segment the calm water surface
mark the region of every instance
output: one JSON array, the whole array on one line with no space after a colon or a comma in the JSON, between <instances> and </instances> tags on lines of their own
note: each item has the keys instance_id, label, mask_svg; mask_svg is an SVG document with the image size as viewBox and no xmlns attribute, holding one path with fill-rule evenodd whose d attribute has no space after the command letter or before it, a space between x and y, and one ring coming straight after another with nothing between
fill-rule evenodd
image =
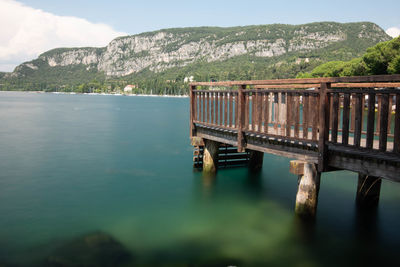
<instances>
[{"instance_id":1,"label":"calm water surface","mask_svg":"<svg viewBox=\"0 0 400 267\"><path fill-rule=\"evenodd\" d=\"M131 255L122 265L160 265L191 264L224 266L228 265L317 266L361 265L366 266L374 264L400 266L398 251L400 243L400 185L383 180L379 207L376 214L359 213L354 205L357 175L346 171L322 174L321 185L317 219L315 223L300 223L293 213L298 178L288 172L289 159L265 155L263 169L259 175L250 174L245 168L220 170L215 177L206 177L192 168L192 149L189 138L188 98L172 98L66 95L8 92L0 92L0 265L35 266L45 265L57 250L86 235L102 232L117 242ZM113 265L119 265L121 261L115 261Z\"/></svg>"}]
</instances>

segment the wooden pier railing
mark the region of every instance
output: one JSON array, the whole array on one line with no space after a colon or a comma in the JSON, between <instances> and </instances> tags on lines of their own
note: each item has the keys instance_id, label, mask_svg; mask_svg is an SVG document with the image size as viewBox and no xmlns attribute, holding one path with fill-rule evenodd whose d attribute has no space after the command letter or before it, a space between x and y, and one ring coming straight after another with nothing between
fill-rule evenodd
<instances>
[{"instance_id":1,"label":"wooden pier railing","mask_svg":"<svg viewBox=\"0 0 400 267\"><path fill-rule=\"evenodd\" d=\"M214 138L238 146L238 151L257 148L257 140L249 142L250 138L261 140L274 140L275 144L281 145L278 150L276 145L274 151L278 154L293 157L294 154L302 154L301 150L294 150L290 147L301 147L317 160L319 172L328 169L329 152L333 151L338 153L372 157L377 160L389 160L400 163L400 100L400 75L380 75L378 76L276 80L254 81L206 82L192 83L190 91L191 114L190 118L191 136L196 136L199 128L214 129ZM229 133L231 137L226 139L223 132Z\"/></svg>"}]
</instances>

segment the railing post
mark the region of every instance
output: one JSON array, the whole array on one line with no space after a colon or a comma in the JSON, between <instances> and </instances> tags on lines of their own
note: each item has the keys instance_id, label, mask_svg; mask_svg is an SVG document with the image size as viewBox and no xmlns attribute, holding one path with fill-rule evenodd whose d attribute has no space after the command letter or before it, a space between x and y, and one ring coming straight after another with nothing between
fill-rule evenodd
<instances>
[{"instance_id":1,"label":"railing post","mask_svg":"<svg viewBox=\"0 0 400 267\"><path fill-rule=\"evenodd\" d=\"M196 89L196 86L191 85L190 88L190 137L192 137L196 135L195 133L194 116L196 111L195 110L195 100L196 102L195 96L193 91Z\"/></svg>"},{"instance_id":2,"label":"railing post","mask_svg":"<svg viewBox=\"0 0 400 267\"><path fill-rule=\"evenodd\" d=\"M244 152L244 144L243 127L244 119L245 103L243 91L246 87L245 85L241 85L238 90L238 124L237 128L238 134L238 141L237 139L238 145L238 152Z\"/></svg>"},{"instance_id":3,"label":"railing post","mask_svg":"<svg viewBox=\"0 0 400 267\"><path fill-rule=\"evenodd\" d=\"M330 100L328 96L327 90L331 87L331 83L321 83L319 91L319 129L318 152L318 171L321 172L326 169L326 162L328 155L328 151L326 142L329 140L329 119L330 111L329 113L330 104Z\"/></svg>"},{"instance_id":4,"label":"railing post","mask_svg":"<svg viewBox=\"0 0 400 267\"><path fill-rule=\"evenodd\" d=\"M398 153L400 154L400 93L397 93L396 96L396 100L395 119L394 138L394 143L393 152Z\"/></svg>"}]
</instances>

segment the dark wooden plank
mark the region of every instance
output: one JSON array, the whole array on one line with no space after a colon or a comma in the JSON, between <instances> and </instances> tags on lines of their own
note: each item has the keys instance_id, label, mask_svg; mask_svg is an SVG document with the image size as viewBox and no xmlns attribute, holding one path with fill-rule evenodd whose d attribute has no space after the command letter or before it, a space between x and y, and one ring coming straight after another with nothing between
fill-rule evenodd
<instances>
[{"instance_id":1,"label":"dark wooden plank","mask_svg":"<svg viewBox=\"0 0 400 267\"><path fill-rule=\"evenodd\" d=\"M349 133L349 128L350 104L350 94L346 93L344 94L343 105L343 109L342 128L342 144L347 145L348 145Z\"/></svg>"},{"instance_id":2,"label":"dark wooden plank","mask_svg":"<svg viewBox=\"0 0 400 267\"><path fill-rule=\"evenodd\" d=\"M243 159L248 158L248 155L247 154L243 154L239 153L236 152L237 150L234 151L237 153L227 154L222 155L220 154L218 158L220 160L226 160Z\"/></svg>"},{"instance_id":3,"label":"dark wooden plank","mask_svg":"<svg viewBox=\"0 0 400 267\"><path fill-rule=\"evenodd\" d=\"M338 128L339 122L338 123L339 115L339 110L340 112L339 105L339 95L338 93L334 93L333 95L332 106L332 127L331 140L333 143L337 143L338 132Z\"/></svg>"},{"instance_id":4,"label":"dark wooden plank","mask_svg":"<svg viewBox=\"0 0 400 267\"><path fill-rule=\"evenodd\" d=\"M215 94L215 124L218 125L219 125L219 94L217 91Z\"/></svg>"},{"instance_id":5,"label":"dark wooden plank","mask_svg":"<svg viewBox=\"0 0 400 267\"><path fill-rule=\"evenodd\" d=\"M365 133L366 131L366 124L364 122L365 114L366 110L365 105L366 100L365 98L367 94L365 93L363 93L362 98L362 116L363 120L362 127L362 133Z\"/></svg>"},{"instance_id":6,"label":"dark wooden plank","mask_svg":"<svg viewBox=\"0 0 400 267\"><path fill-rule=\"evenodd\" d=\"M280 135L285 136L286 128L286 104L285 93L279 93L279 115L280 131Z\"/></svg>"},{"instance_id":7,"label":"dark wooden plank","mask_svg":"<svg viewBox=\"0 0 400 267\"><path fill-rule=\"evenodd\" d=\"M269 104L270 106L269 97L270 93L265 93L264 96L264 106L263 117L264 129L264 133L268 133L269 123Z\"/></svg>"},{"instance_id":8,"label":"dark wooden plank","mask_svg":"<svg viewBox=\"0 0 400 267\"><path fill-rule=\"evenodd\" d=\"M343 77L315 78L295 79L266 80L237 81L213 82L194 82L189 85L206 86L226 86L249 85L260 85L291 84L307 84L330 83L344 83L367 82L396 82L400 81L400 75L397 74L393 75L377 75L365 76Z\"/></svg>"},{"instance_id":9,"label":"dark wooden plank","mask_svg":"<svg viewBox=\"0 0 400 267\"><path fill-rule=\"evenodd\" d=\"M253 131L258 131L258 115L259 111L258 106L259 99L258 101L259 96L257 92L255 93L253 93L254 99L254 114L253 112L254 119L254 123L253 128L252 126Z\"/></svg>"},{"instance_id":10,"label":"dark wooden plank","mask_svg":"<svg viewBox=\"0 0 400 267\"><path fill-rule=\"evenodd\" d=\"M365 88L363 83L358 83L353 85L351 88L342 88L328 89L327 93L343 93L344 91L351 94L363 92L361 93L368 93L375 92L377 88ZM248 92L265 92L286 93L296 93L303 94L307 91L303 89L271 89L276 87L272 86L271 87L270 89L249 89ZM396 93L396 89L391 88L387 87L391 84L389 83L388 82L388 86L384 86L378 90L381 93L388 93L392 94ZM313 89L317 91L319 87L314 88ZM292 88L296 88L294 87L289 87ZM310 86L307 87L310 88Z\"/></svg>"},{"instance_id":11,"label":"dark wooden plank","mask_svg":"<svg viewBox=\"0 0 400 267\"><path fill-rule=\"evenodd\" d=\"M262 120L263 102L263 95L261 93L257 93L257 127L258 127L257 131L260 132L261 132L262 126Z\"/></svg>"},{"instance_id":12,"label":"dark wooden plank","mask_svg":"<svg viewBox=\"0 0 400 267\"><path fill-rule=\"evenodd\" d=\"M231 160L219 159L218 167L220 168L224 168L234 166L239 166L237 167L244 166L248 165L249 160L245 158L242 157L242 159L235 160Z\"/></svg>"},{"instance_id":13,"label":"dark wooden plank","mask_svg":"<svg viewBox=\"0 0 400 267\"><path fill-rule=\"evenodd\" d=\"M299 134L300 116L300 108L299 110L300 104L300 96L297 94L295 94L294 97L294 136L295 138L299 138Z\"/></svg>"},{"instance_id":14,"label":"dark wooden plank","mask_svg":"<svg viewBox=\"0 0 400 267\"><path fill-rule=\"evenodd\" d=\"M311 109L312 115L312 140L318 140L318 119L319 117L317 112L314 111L319 107L318 96L317 94L313 94L312 97L312 105Z\"/></svg>"},{"instance_id":15,"label":"dark wooden plank","mask_svg":"<svg viewBox=\"0 0 400 267\"><path fill-rule=\"evenodd\" d=\"M380 123L381 125L380 129L379 142L379 150L382 151L386 151L387 147L387 130L388 120L387 122L388 114L388 109L389 95L387 94L382 94L381 101Z\"/></svg>"},{"instance_id":16,"label":"dark wooden plank","mask_svg":"<svg viewBox=\"0 0 400 267\"><path fill-rule=\"evenodd\" d=\"M257 111L256 107L257 99L256 93L251 93L251 130L254 131L257 123L256 124Z\"/></svg>"},{"instance_id":17,"label":"dark wooden plank","mask_svg":"<svg viewBox=\"0 0 400 267\"><path fill-rule=\"evenodd\" d=\"M379 135L381 124L381 115L380 117L381 110L382 98L380 94L378 95L377 96L377 100L378 104L377 111L377 120L375 132Z\"/></svg>"},{"instance_id":18,"label":"dark wooden plank","mask_svg":"<svg viewBox=\"0 0 400 267\"><path fill-rule=\"evenodd\" d=\"M361 94L357 94L354 96L355 100L354 113L355 113L354 138L354 143L355 147L360 147L361 141L362 121L362 97L364 96L360 93Z\"/></svg>"},{"instance_id":19,"label":"dark wooden plank","mask_svg":"<svg viewBox=\"0 0 400 267\"><path fill-rule=\"evenodd\" d=\"M292 111L293 106L292 97L292 93L287 93L286 96L286 136L289 137L291 136L292 114L293 116Z\"/></svg>"},{"instance_id":20,"label":"dark wooden plank","mask_svg":"<svg viewBox=\"0 0 400 267\"><path fill-rule=\"evenodd\" d=\"M360 158L342 156L341 154L334 154L329 156L329 160L328 162L329 166L335 167L339 169L343 169L370 175L373 176L380 177L392 180L398 182L400 182L399 176L400 168L395 165L389 165L384 162L373 160L366 161L365 159Z\"/></svg>"},{"instance_id":21,"label":"dark wooden plank","mask_svg":"<svg viewBox=\"0 0 400 267\"><path fill-rule=\"evenodd\" d=\"M201 120L201 97L199 92L196 92L197 101L196 106L197 110L196 108L196 116L197 114L196 120L199 121Z\"/></svg>"},{"instance_id":22,"label":"dark wooden plank","mask_svg":"<svg viewBox=\"0 0 400 267\"><path fill-rule=\"evenodd\" d=\"M223 110L224 104L224 93L222 93L224 92L220 93L220 99L219 103L220 105L219 110L220 108L219 125L221 125L222 127L224 120L224 116L223 118L224 112L224 108Z\"/></svg>"},{"instance_id":23,"label":"dark wooden plank","mask_svg":"<svg viewBox=\"0 0 400 267\"><path fill-rule=\"evenodd\" d=\"M225 127L228 126L228 97L226 91L223 95L224 99L224 125Z\"/></svg>"},{"instance_id":24,"label":"dark wooden plank","mask_svg":"<svg viewBox=\"0 0 400 267\"><path fill-rule=\"evenodd\" d=\"M251 127L252 131L255 131L256 129L257 120L256 122L257 115L257 109L256 105L257 101L257 97L256 93L253 92L251 98L252 105L251 118Z\"/></svg>"},{"instance_id":25,"label":"dark wooden plank","mask_svg":"<svg viewBox=\"0 0 400 267\"><path fill-rule=\"evenodd\" d=\"M202 121L205 122L206 115L205 102L206 102L205 99L205 93L202 93Z\"/></svg>"},{"instance_id":26,"label":"dark wooden plank","mask_svg":"<svg viewBox=\"0 0 400 267\"><path fill-rule=\"evenodd\" d=\"M297 89L303 89L314 88L318 88L319 86L319 84L283 84L281 85L277 84L273 84L271 85L254 85L254 88L259 89L271 89L280 91L284 91L286 89L290 89L291 91ZM286 91L285 92L286 94Z\"/></svg>"},{"instance_id":27,"label":"dark wooden plank","mask_svg":"<svg viewBox=\"0 0 400 267\"><path fill-rule=\"evenodd\" d=\"M219 120L218 125L223 126L224 126L224 92L220 92L219 95L219 108L218 106L219 112Z\"/></svg>"},{"instance_id":28,"label":"dark wooden plank","mask_svg":"<svg viewBox=\"0 0 400 267\"><path fill-rule=\"evenodd\" d=\"M235 92L237 91L233 89L231 90L227 89L223 89L217 90L212 89L211 91L215 93L225 93ZM195 90L198 92L210 92L210 89L203 89L201 90Z\"/></svg>"},{"instance_id":29,"label":"dark wooden plank","mask_svg":"<svg viewBox=\"0 0 400 267\"><path fill-rule=\"evenodd\" d=\"M244 138L243 133L244 127L243 123L245 119L245 110L246 106L245 101L244 91L246 87L245 85L244 85L239 88L238 93L238 102L237 100L238 106L238 138L237 142L238 148L238 152L244 152L245 148L244 147Z\"/></svg>"},{"instance_id":30,"label":"dark wooden plank","mask_svg":"<svg viewBox=\"0 0 400 267\"><path fill-rule=\"evenodd\" d=\"M394 124L395 122L394 131L394 147L393 151L396 153L400 153L400 93L399 93L395 95L396 99L395 113L395 117Z\"/></svg>"},{"instance_id":31,"label":"dark wooden plank","mask_svg":"<svg viewBox=\"0 0 400 267\"><path fill-rule=\"evenodd\" d=\"M204 94L206 93L201 93L200 98L201 96L201 120L203 123L206 116L205 111L206 110L205 107L206 103L205 99L205 95Z\"/></svg>"},{"instance_id":32,"label":"dark wooden plank","mask_svg":"<svg viewBox=\"0 0 400 267\"><path fill-rule=\"evenodd\" d=\"M209 122L210 114L210 92L206 92L206 118L205 122L207 123Z\"/></svg>"},{"instance_id":33,"label":"dark wooden plank","mask_svg":"<svg viewBox=\"0 0 400 267\"><path fill-rule=\"evenodd\" d=\"M387 131L389 135L391 132L391 127L392 115L392 111L393 99L392 95L389 95L388 113L388 122Z\"/></svg>"},{"instance_id":34,"label":"dark wooden plank","mask_svg":"<svg viewBox=\"0 0 400 267\"><path fill-rule=\"evenodd\" d=\"M244 92L245 98L245 106L244 117L245 115L244 122L244 129L249 129L249 104L250 106L249 99L249 94Z\"/></svg>"},{"instance_id":35,"label":"dark wooden plank","mask_svg":"<svg viewBox=\"0 0 400 267\"><path fill-rule=\"evenodd\" d=\"M376 92L377 88L365 88L362 83L353 84L353 88L332 88L327 91L329 93L341 93L345 92L353 94L362 92L363 93L369 93ZM271 87L270 89L261 89L255 86L256 89L246 89L246 92L252 93L253 92L257 92L264 93L268 92L283 93L289 93L287 92L303 94L309 91L308 90L300 89L275 89L275 87ZM395 94L397 89L392 88L391 83L387 83L387 86L379 87L379 93L386 93ZM218 90L212 89L213 92L223 93L237 92L237 89L222 89ZM206 92L210 91L210 89L196 89L197 92ZM318 90L318 87L312 89ZM310 86L308 85L305 87L310 88Z\"/></svg>"},{"instance_id":36,"label":"dark wooden plank","mask_svg":"<svg viewBox=\"0 0 400 267\"><path fill-rule=\"evenodd\" d=\"M330 151L333 152L339 152L345 154L345 156L356 156L360 158L377 160L386 161L392 163L400 163L400 158L395 153L384 151L371 150L367 148L361 147L350 146L346 146L339 144L335 144L329 143L328 146Z\"/></svg>"},{"instance_id":37,"label":"dark wooden plank","mask_svg":"<svg viewBox=\"0 0 400 267\"><path fill-rule=\"evenodd\" d=\"M199 104L198 109L199 113L198 118L199 116L199 121L202 121L202 116L203 112L202 105L202 93L198 93L199 100Z\"/></svg>"},{"instance_id":38,"label":"dark wooden plank","mask_svg":"<svg viewBox=\"0 0 400 267\"><path fill-rule=\"evenodd\" d=\"M330 121L329 128L332 129L333 123L332 116L333 118L333 103L332 99L333 101L332 97L333 99L333 94L330 94L330 99L331 97L330 101L330 105L329 109L330 115L331 120Z\"/></svg>"},{"instance_id":39,"label":"dark wooden plank","mask_svg":"<svg viewBox=\"0 0 400 267\"><path fill-rule=\"evenodd\" d=\"M400 83L393 83L387 82L385 83L333 83L332 85L332 89L333 87L344 88L376 88L395 87L400 87Z\"/></svg>"},{"instance_id":40,"label":"dark wooden plank","mask_svg":"<svg viewBox=\"0 0 400 267\"><path fill-rule=\"evenodd\" d=\"M216 124L214 123L215 119L215 113L214 108L215 93L213 92L211 92L210 99L211 97L210 101L211 101L210 105L211 103L211 114L210 123L212 124Z\"/></svg>"},{"instance_id":41,"label":"dark wooden plank","mask_svg":"<svg viewBox=\"0 0 400 267\"><path fill-rule=\"evenodd\" d=\"M194 135L194 130L195 128L193 123L195 119L195 113L196 115L195 109L196 105L195 107L196 96L194 92L195 88L196 87L192 86L190 88L190 137L193 137Z\"/></svg>"},{"instance_id":42,"label":"dark wooden plank","mask_svg":"<svg viewBox=\"0 0 400 267\"><path fill-rule=\"evenodd\" d=\"M278 93L275 93L273 94L274 98L274 102L273 106L274 112L273 110L274 116L274 121L273 125L275 132L275 134L278 134L278 127L279 111L279 100Z\"/></svg>"},{"instance_id":43,"label":"dark wooden plank","mask_svg":"<svg viewBox=\"0 0 400 267\"><path fill-rule=\"evenodd\" d=\"M238 94L236 93L234 97L234 107L235 113L234 111L235 116L234 114L235 118L235 128L238 128Z\"/></svg>"},{"instance_id":44,"label":"dark wooden plank","mask_svg":"<svg viewBox=\"0 0 400 267\"><path fill-rule=\"evenodd\" d=\"M303 126L302 124L303 132L303 137L304 139L308 139L308 128L309 120L309 96L308 94L304 94L303 97Z\"/></svg>"},{"instance_id":45,"label":"dark wooden plank","mask_svg":"<svg viewBox=\"0 0 400 267\"><path fill-rule=\"evenodd\" d=\"M326 90L330 88L330 83L321 83L319 94L319 129L318 152L319 150L318 157L318 171L322 172L327 169L328 151L327 144L329 137L330 114L329 110L330 106L330 99L329 95Z\"/></svg>"},{"instance_id":46,"label":"dark wooden plank","mask_svg":"<svg viewBox=\"0 0 400 267\"><path fill-rule=\"evenodd\" d=\"M350 117L351 115L350 128L350 132L353 132L355 128L355 100L356 102L355 97L355 96L353 93L351 96L351 110Z\"/></svg>"},{"instance_id":47,"label":"dark wooden plank","mask_svg":"<svg viewBox=\"0 0 400 267\"><path fill-rule=\"evenodd\" d=\"M371 93L369 94L368 95L368 106L367 125L366 144L366 148L372 149L373 147L374 132L375 120L375 93Z\"/></svg>"},{"instance_id":48,"label":"dark wooden plank","mask_svg":"<svg viewBox=\"0 0 400 267\"><path fill-rule=\"evenodd\" d=\"M196 121L198 120L198 96L197 92L193 91L194 100L193 105L194 103L194 109L193 120Z\"/></svg>"},{"instance_id":49,"label":"dark wooden plank","mask_svg":"<svg viewBox=\"0 0 400 267\"><path fill-rule=\"evenodd\" d=\"M231 93L229 93L229 127L232 127L233 125L233 94Z\"/></svg>"},{"instance_id":50,"label":"dark wooden plank","mask_svg":"<svg viewBox=\"0 0 400 267\"><path fill-rule=\"evenodd\" d=\"M286 93L290 92L291 93L295 93L304 94L305 92L305 90L303 89L248 89L247 92L251 93L255 92L254 93L258 92L262 93L266 92L279 93ZM359 89L354 89L357 90ZM336 90L338 90L337 88ZM309 89L309 86L308 87Z\"/></svg>"}]
</instances>

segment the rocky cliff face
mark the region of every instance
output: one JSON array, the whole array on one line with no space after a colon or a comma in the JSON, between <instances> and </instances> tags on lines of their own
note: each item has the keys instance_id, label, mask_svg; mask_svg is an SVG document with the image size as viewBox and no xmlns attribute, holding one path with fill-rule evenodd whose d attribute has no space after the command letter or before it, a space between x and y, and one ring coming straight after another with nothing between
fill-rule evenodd
<instances>
[{"instance_id":1,"label":"rocky cliff face","mask_svg":"<svg viewBox=\"0 0 400 267\"><path fill-rule=\"evenodd\" d=\"M212 62L224 60L243 55L268 58L295 52L307 52L329 46L336 43L357 40L367 40L373 44L391 39L381 28L372 23L356 23L344 24L327 22L295 26L291 25L272 25L226 28L192 28L170 29L130 36L122 37L112 40L106 48L91 48L57 49L49 51L39 56L37 60L25 63L16 68L13 75L18 76L22 69L37 70L43 64L53 67L84 64L89 69L95 68L109 76L123 76L141 71L145 69L156 72L162 71L174 67L179 67L200 61Z\"/></svg>"}]
</instances>

